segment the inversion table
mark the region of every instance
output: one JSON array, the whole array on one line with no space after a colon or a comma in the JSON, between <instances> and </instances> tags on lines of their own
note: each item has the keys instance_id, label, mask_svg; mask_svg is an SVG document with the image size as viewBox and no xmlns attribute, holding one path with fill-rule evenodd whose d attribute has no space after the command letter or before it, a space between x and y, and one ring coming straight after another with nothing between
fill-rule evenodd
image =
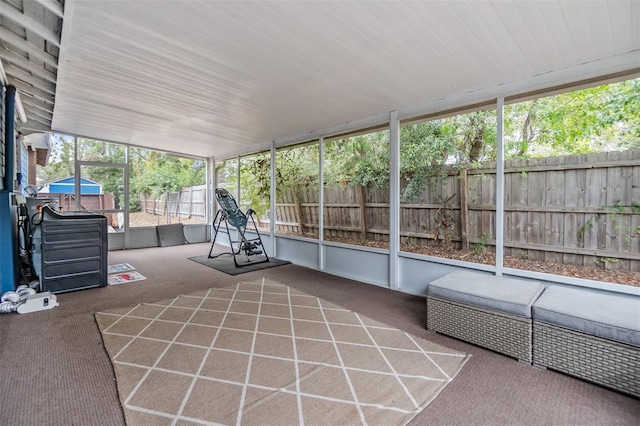
<instances>
[{"instance_id":1,"label":"inversion table","mask_svg":"<svg viewBox=\"0 0 640 426\"><path fill-rule=\"evenodd\" d=\"M232 254L235 266L238 268L252 264L264 263L269 261L253 216L256 212L252 209L248 209L246 214L241 211L237 204L235 199L226 189L219 188L214 191L220 208L217 212L213 222L215 232L208 258L215 258L223 255ZM219 232L226 233L229 239L230 251L213 255L214 246ZM256 238L247 238L246 233L248 225L251 224L256 235ZM239 264L236 257L243 251L247 258L247 263ZM230 226L236 229L238 238L234 240L231 234ZM252 256L259 256L260 260L252 261Z\"/></svg>"}]
</instances>

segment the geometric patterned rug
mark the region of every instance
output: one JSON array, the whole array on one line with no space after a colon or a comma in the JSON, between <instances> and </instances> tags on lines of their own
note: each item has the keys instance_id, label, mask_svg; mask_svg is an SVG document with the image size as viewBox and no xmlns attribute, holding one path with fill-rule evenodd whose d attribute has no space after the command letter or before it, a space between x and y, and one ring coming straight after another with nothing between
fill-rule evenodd
<instances>
[{"instance_id":1,"label":"geometric patterned rug","mask_svg":"<svg viewBox=\"0 0 640 426\"><path fill-rule=\"evenodd\" d=\"M456 375L468 359L468 355L455 352L427 340L414 336L284 285L267 280L260 280L178 296L172 299L102 312L95 315L105 346L114 368L119 395L127 425L162 424L249 424L272 425L334 424L405 424L428 405Z\"/></svg>"}]
</instances>

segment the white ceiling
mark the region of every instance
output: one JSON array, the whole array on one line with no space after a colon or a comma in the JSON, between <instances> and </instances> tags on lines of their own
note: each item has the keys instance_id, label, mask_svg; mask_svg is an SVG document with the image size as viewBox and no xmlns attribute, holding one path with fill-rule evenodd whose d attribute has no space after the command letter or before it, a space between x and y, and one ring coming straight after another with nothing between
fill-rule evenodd
<instances>
[{"instance_id":1,"label":"white ceiling","mask_svg":"<svg viewBox=\"0 0 640 426\"><path fill-rule=\"evenodd\" d=\"M272 140L280 144L327 133L350 122L367 122L397 109L401 117L562 84L640 67L640 1L474 1L366 2L264 1L65 1L51 128L57 131L205 157L223 157L268 147ZM1 0L0 21L6 28L5 4L30 4L32 0ZM46 6L58 0L37 0L46 7L44 17L52 15Z\"/></svg>"}]
</instances>

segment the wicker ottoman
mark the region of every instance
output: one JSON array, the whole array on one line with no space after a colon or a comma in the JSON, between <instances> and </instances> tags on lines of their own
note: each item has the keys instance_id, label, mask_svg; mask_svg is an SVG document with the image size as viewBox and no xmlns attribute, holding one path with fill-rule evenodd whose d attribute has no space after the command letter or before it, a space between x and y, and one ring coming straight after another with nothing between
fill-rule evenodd
<instances>
[{"instance_id":1,"label":"wicker ottoman","mask_svg":"<svg viewBox=\"0 0 640 426\"><path fill-rule=\"evenodd\" d=\"M543 291L544 287L542 283L494 276L477 272L461 271L454 272L429 283L427 289L427 329L451 336L495 351L515 358L527 363L532 362L532 330L531 307L533 303Z\"/></svg>"},{"instance_id":2,"label":"wicker ottoman","mask_svg":"<svg viewBox=\"0 0 640 426\"><path fill-rule=\"evenodd\" d=\"M533 305L533 363L586 380L635 396L640 398L640 297L625 295L614 295L590 290L550 286Z\"/></svg>"}]
</instances>

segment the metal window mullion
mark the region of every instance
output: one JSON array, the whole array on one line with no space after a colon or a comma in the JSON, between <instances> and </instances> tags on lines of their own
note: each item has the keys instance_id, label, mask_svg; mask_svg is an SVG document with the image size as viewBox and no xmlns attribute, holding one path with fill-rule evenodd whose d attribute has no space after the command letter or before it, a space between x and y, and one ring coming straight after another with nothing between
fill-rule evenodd
<instances>
[{"instance_id":1,"label":"metal window mullion","mask_svg":"<svg viewBox=\"0 0 640 426\"><path fill-rule=\"evenodd\" d=\"M503 276L504 236L504 183L505 179L504 174L504 116L503 112L504 108L504 97L498 97L496 110L497 120L497 148L496 187L496 216L495 220L496 232L496 276Z\"/></svg>"},{"instance_id":2,"label":"metal window mullion","mask_svg":"<svg viewBox=\"0 0 640 426\"><path fill-rule=\"evenodd\" d=\"M213 190L217 184L217 180L215 170L215 162L213 157L209 157L206 161L206 199L207 201L205 205L206 210L205 215L207 223L211 225L213 218L212 213L214 210L214 201Z\"/></svg>"},{"instance_id":3,"label":"metal window mullion","mask_svg":"<svg viewBox=\"0 0 640 426\"><path fill-rule=\"evenodd\" d=\"M239 205L242 205L241 196L241 190L240 186L241 178L241 157L237 155L236 160L237 158L236 179L236 196Z\"/></svg>"},{"instance_id":4,"label":"metal window mullion","mask_svg":"<svg viewBox=\"0 0 640 426\"><path fill-rule=\"evenodd\" d=\"M74 147L74 157L75 161L74 172L75 177L74 186L74 191L75 211L81 211L80 188L81 190L81 166L80 162L78 158L78 138L73 135Z\"/></svg>"},{"instance_id":5,"label":"metal window mullion","mask_svg":"<svg viewBox=\"0 0 640 426\"><path fill-rule=\"evenodd\" d=\"M129 249L131 245L130 243L129 226L130 200L129 186L130 182L129 170L130 148L129 146L125 146L125 151L124 184L124 191L123 195L124 201L124 213L123 211L124 219L124 248Z\"/></svg>"},{"instance_id":6,"label":"metal window mullion","mask_svg":"<svg viewBox=\"0 0 640 426\"><path fill-rule=\"evenodd\" d=\"M324 177L323 161L324 143L324 138L320 137L318 142L319 156L318 160L319 166L318 172L319 192L319 210L318 214L319 224L319 233L318 237L319 245L319 269L324 271L324 247L323 243L324 239Z\"/></svg>"},{"instance_id":7,"label":"metal window mullion","mask_svg":"<svg viewBox=\"0 0 640 426\"><path fill-rule=\"evenodd\" d=\"M397 111L392 111L390 115L389 132L390 166L389 172L390 174L390 191L389 198L390 202L389 211L389 285L392 289L400 289L399 274L399 254L400 224L399 219L400 211L400 172L399 168L400 160L400 125Z\"/></svg>"},{"instance_id":8,"label":"metal window mullion","mask_svg":"<svg viewBox=\"0 0 640 426\"><path fill-rule=\"evenodd\" d=\"M277 257L275 230L276 220L276 152L275 143L272 141L270 149L270 194L269 229L271 245L271 252L273 257Z\"/></svg>"}]
</instances>

